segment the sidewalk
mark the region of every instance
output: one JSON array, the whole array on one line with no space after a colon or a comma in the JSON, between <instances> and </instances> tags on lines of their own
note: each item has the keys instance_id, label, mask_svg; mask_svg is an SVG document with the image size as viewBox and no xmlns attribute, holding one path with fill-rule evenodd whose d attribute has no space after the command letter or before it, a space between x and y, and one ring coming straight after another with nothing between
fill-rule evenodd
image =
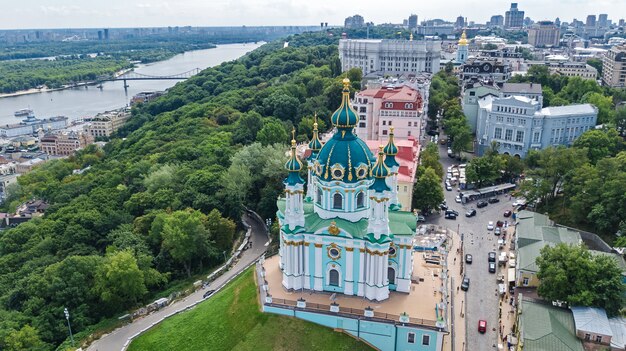
<instances>
[{"instance_id":1,"label":"sidewalk","mask_svg":"<svg viewBox=\"0 0 626 351\"><path fill-rule=\"evenodd\" d=\"M499 318L498 343L502 345L502 350L506 350L508 336L512 333L516 318L515 307L511 302L512 297L508 291L505 295L500 297L499 302L499 309L500 313ZM506 236L505 246L501 251L511 252L511 243L514 238L515 230L515 226L510 226L505 230ZM508 268L504 272L504 283L507 284L507 290L508 288ZM509 267L507 263L507 268Z\"/></svg>"},{"instance_id":2,"label":"sidewalk","mask_svg":"<svg viewBox=\"0 0 626 351\"><path fill-rule=\"evenodd\" d=\"M448 288L450 292L452 308L448 311L448 319L451 331L451 335L444 337L443 351L464 351L466 341L465 300L465 292L460 289L463 277L464 262L462 248L461 235L453 231L449 230L452 241L448 257L448 265L449 269L448 273L450 278ZM452 339L454 339L454 348L452 345ZM454 310L454 316L451 315Z\"/></svg>"}]
</instances>

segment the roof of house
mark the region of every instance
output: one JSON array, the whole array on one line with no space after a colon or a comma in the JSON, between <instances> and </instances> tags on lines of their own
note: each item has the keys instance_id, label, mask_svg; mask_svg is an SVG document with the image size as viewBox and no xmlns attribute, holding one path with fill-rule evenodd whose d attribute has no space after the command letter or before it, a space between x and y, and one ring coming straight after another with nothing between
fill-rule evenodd
<instances>
[{"instance_id":1,"label":"roof of house","mask_svg":"<svg viewBox=\"0 0 626 351\"><path fill-rule=\"evenodd\" d=\"M572 314L574 318L575 326L576 330L591 333L612 336L610 325L605 310L600 308L581 306L571 307Z\"/></svg>"},{"instance_id":2,"label":"roof of house","mask_svg":"<svg viewBox=\"0 0 626 351\"><path fill-rule=\"evenodd\" d=\"M520 326L522 334L524 349L526 351L583 351L582 342L576 337L574 321L572 314L569 310L551 306L546 304L522 300L522 312L520 316Z\"/></svg>"},{"instance_id":3,"label":"roof of house","mask_svg":"<svg viewBox=\"0 0 626 351\"><path fill-rule=\"evenodd\" d=\"M581 236L578 232L561 227L555 227L547 216L535 212L527 211L520 211L517 216L517 230L516 228L518 251L519 269L532 272L537 272L538 268L535 261L540 254L540 250L546 246L554 246L560 243L572 244L575 245L581 243Z\"/></svg>"},{"instance_id":4,"label":"roof of house","mask_svg":"<svg viewBox=\"0 0 626 351\"><path fill-rule=\"evenodd\" d=\"M542 94L542 88L541 84L525 83L504 83L501 89L503 93L508 94Z\"/></svg>"},{"instance_id":5,"label":"roof of house","mask_svg":"<svg viewBox=\"0 0 626 351\"><path fill-rule=\"evenodd\" d=\"M612 331L611 346L617 348L622 349L626 348L626 318L620 317L615 317L608 320Z\"/></svg>"},{"instance_id":6,"label":"roof of house","mask_svg":"<svg viewBox=\"0 0 626 351\"><path fill-rule=\"evenodd\" d=\"M558 117L576 114L592 114L597 113L597 108L596 108L590 104L572 104L574 105L547 107L542 109L542 115L549 116Z\"/></svg>"},{"instance_id":7,"label":"roof of house","mask_svg":"<svg viewBox=\"0 0 626 351\"><path fill-rule=\"evenodd\" d=\"M417 167L417 157L419 153L419 147L417 141L411 137L411 139L395 139L395 144L398 149L398 153L395 157L396 161L400 164L398 171L398 181L413 182L415 178L415 171ZM367 140L366 143L369 149L374 153L378 148L382 141L374 140Z\"/></svg>"},{"instance_id":8,"label":"roof of house","mask_svg":"<svg viewBox=\"0 0 626 351\"><path fill-rule=\"evenodd\" d=\"M314 211L314 204L311 202L304 202L304 211L306 232L314 233L321 229L328 228L334 221L337 227L347 232L353 237L365 240L376 241L371 234L367 232L368 223L368 219L362 219L356 222L352 222L338 217L334 218L324 219L318 216ZM389 211L389 223L390 233L394 235L406 235L411 236L415 234L416 226L416 220L415 216L412 212L402 211ZM284 197L277 200L278 210L278 216L282 217L285 212L286 203Z\"/></svg>"}]
</instances>

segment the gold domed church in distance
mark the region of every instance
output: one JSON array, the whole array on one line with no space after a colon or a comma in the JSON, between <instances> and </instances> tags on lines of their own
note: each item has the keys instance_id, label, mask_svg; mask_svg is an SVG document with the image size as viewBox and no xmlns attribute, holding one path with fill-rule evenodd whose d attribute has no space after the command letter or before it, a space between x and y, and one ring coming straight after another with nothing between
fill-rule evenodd
<instances>
[{"instance_id":1,"label":"gold domed church in distance","mask_svg":"<svg viewBox=\"0 0 626 351\"><path fill-rule=\"evenodd\" d=\"M298 156L296 141L292 140L289 157L284 166L289 175L284 179L285 193L278 199L279 255L260 260L257 271L263 311L299 318L345 332L380 350L405 350L428 351L442 350L444 336L447 332L447 281L444 274L434 273L423 253L414 251L417 218L413 212L403 210L398 198L398 177L402 161L396 159L400 154L391 128L385 145L380 145L375 153L353 131L360 118L351 105L348 79L343 80L342 103L329 119L335 129L329 140L322 144L315 122L311 140L308 145L307 181L300 176L304 166Z\"/></svg>"},{"instance_id":2,"label":"gold domed church in distance","mask_svg":"<svg viewBox=\"0 0 626 351\"><path fill-rule=\"evenodd\" d=\"M285 181L285 197L278 200L278 218L280 229L280 267L283 275L282 284L285 289L323 291L362 296L368 299L380 301L388 299L390 291L408 292L412 273L412 241L415 233L416 219L414 213L396 210L390 200L398 196L391 169L397 166L393 156L398 153L392 137L385 147L381 146L378 155L373 155L366 143L355 135L353 129L358 122L358 116L350 104L349 81L346 77L343 82L342 103L329 119L337 131L322 147L315 124L310 144L311 154L309 160L307 194L304 198L304 182L299 175L302 165L296 154L294 140L290 159L284 165L289 174Z\"/></svg>"}]
</instances>

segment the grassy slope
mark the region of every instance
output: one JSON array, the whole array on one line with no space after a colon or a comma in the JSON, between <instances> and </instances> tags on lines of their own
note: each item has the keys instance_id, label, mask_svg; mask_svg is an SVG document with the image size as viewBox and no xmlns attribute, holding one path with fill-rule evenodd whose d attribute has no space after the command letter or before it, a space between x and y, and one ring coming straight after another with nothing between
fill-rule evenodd
<instances>
[{"instance_id":1,"label":"grassy slope","mask_svg":"<svg viewBox=\"0 0 626 351\"><path fill-rule=\"evenodd\" d=\"M328 328L293 318L264 313L260 312L257 300L256 287L253 277L253 268L251 268L228 286L209 300L200 304L194 309L169 318L135 340L130 344L129 351L158 350L209 350L213 351L228 350L253 350L258 351L269 350L371 350L368 346L344 334L336 332Z\"/></svg>"}]
</instances>

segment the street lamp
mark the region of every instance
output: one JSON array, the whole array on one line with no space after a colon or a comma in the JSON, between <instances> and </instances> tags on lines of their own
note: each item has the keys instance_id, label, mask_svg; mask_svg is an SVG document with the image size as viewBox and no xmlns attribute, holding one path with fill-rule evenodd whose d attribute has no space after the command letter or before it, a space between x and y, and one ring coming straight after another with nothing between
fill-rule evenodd
<instances>
[{"instance_id":1,"label":"street lamp","mask_svg":"<svg viewBox=\"0 0 626 351\"><path fill-rule=\"evenodd\" d=\"M69 332L71 340L71 346L74 347L74 341L72 333L71 328L69 317L69 312L67 308L64 308L64 313L67 321L68 327Z\"/></svg>"}]
</instances>

